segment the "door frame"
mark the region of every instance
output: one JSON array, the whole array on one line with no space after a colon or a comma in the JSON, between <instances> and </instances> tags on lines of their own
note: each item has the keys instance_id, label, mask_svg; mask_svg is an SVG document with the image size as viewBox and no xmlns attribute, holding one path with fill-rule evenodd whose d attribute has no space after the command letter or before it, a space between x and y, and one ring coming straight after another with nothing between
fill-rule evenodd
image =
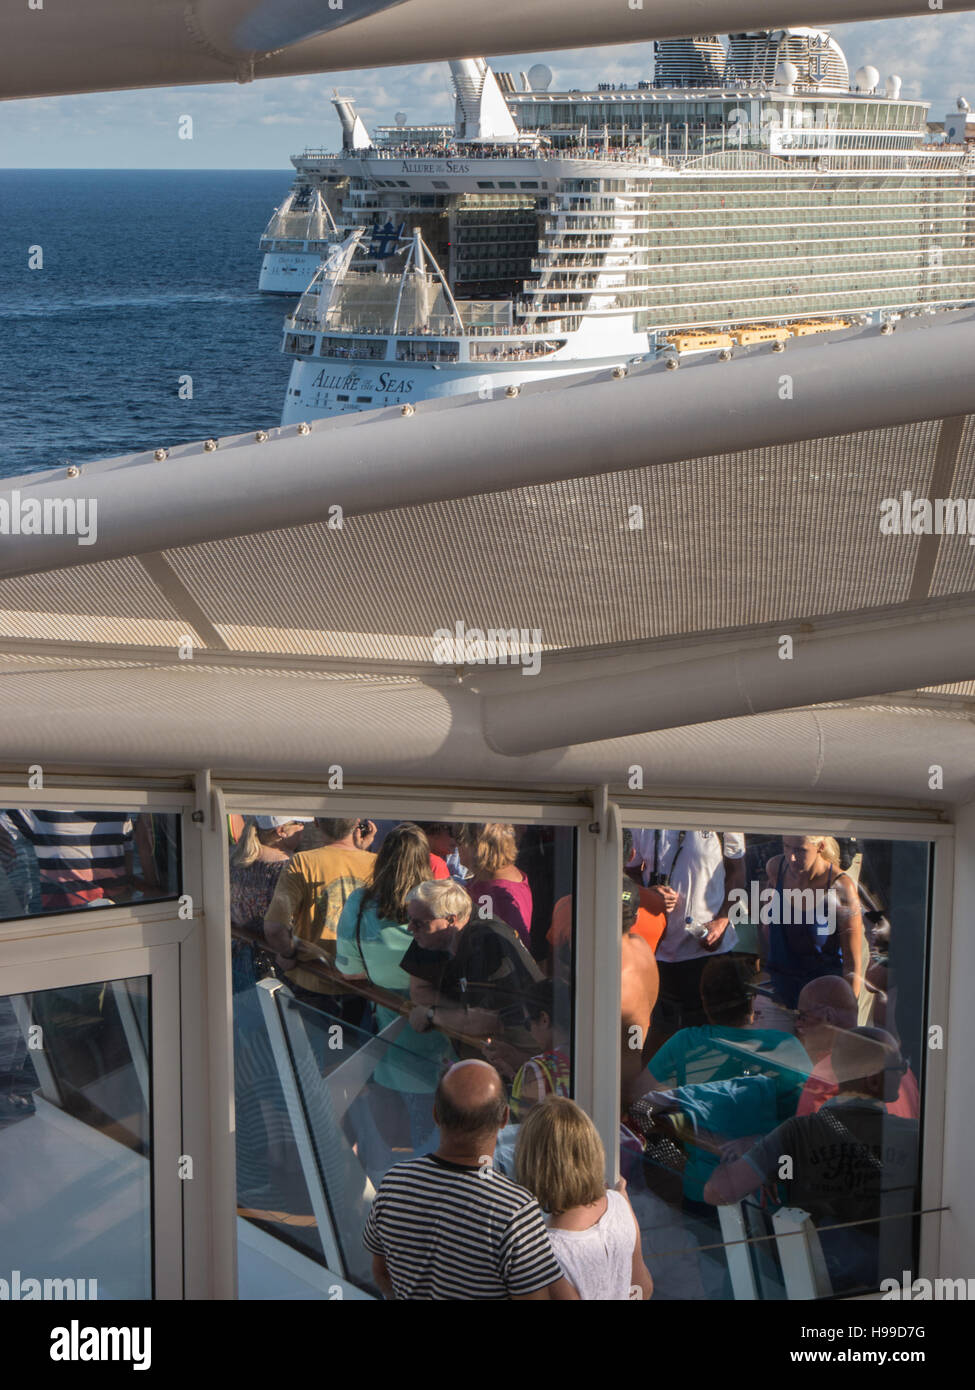
<instances>
[{"instance_id":1,"label":"door frame","mask_svg":"<svg viewBox=\"0 0 975 1390\"><path fill-rule=\"evenodd\" d=\"M51 934L39 939L8 939L0 942L0 978L4 995L16 995L138 977L150 979L150 1103L151 1151L150 1156L152 1297L156 1299L181 1299L183 1290L182 1185L177 1173L182 1144L180 1095L179 944L173 941L123 946L112 929L79 939L74 935Z\"/></svg>"}]
</instances>

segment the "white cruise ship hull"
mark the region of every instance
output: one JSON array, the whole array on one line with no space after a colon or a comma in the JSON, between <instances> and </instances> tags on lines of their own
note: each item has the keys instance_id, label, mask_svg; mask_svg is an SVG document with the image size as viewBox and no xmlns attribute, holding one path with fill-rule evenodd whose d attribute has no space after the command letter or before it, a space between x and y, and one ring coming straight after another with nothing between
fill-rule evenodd
<instances>
[{"instance_id":1,"label":"white cruise ship hull","mask_svg":"<svg viewBox=\"0 0 975 1390\"><path fill-rule=\"evenodd\" d=\"M435 366L416 362L344 362L297 359L293 363L280 424L287 425L346 413L367 411L431 399L478 394L484 399L494 399L529 382L564 381L581 374L627 362L626 353L607 360L554 359L541 364Z\"/></svg>"},{"instance_id":2,"label":"white cruise ship hull","mask_svg":"<svg viewBox=\"0 0 975 1390\"><path fill-rule=\"evenodd\" d=\"M258 289L262 292L300 297L320 265L322 256L317 252L266 252L262 261Z\"/></svg>"}]
</instances>

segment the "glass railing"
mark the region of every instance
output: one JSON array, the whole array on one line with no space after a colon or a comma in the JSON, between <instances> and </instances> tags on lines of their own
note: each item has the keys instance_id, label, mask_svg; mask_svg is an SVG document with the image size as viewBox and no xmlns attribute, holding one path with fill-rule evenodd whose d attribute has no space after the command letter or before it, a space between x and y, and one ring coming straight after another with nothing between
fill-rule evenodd
<instances>
[{"instance_id":1,"label":"glass railing","mask_svg":"<svg viewBox=\"0 0 975 1390\"><path fill-rule=\"evenodd\" d=\"M3 1198L0 1202L0 1276L3 1299L149 1300L153 1290L151 980L143 975L0 996L0 1170L3 1174Z\"/></svg>"},{"instance_id":2,"label":"glass railing","mask_svg":"<svg viewBox=\"0 0 975 1390\"><path fill-rule=\"evenodd\" d=\"M409 1011L409 1003L386 991L355 985L366 1005L366 1016L354 1026L331 1011L337 997L323 992L320 1005L296 998L291 989L272 976L259 980L249 958L250 946L235 945L234 1000L238 1215L364 1290L372 1293L370 1258L362 1243L362 1232L377 1186L393 1163L436 1147L432 1096L444 1064L456 1059L452 1043L442 1032L416 1033L399 1010ZM321 967L322 988L328 988L328 969Z\"/></svg>"}]
</instances>

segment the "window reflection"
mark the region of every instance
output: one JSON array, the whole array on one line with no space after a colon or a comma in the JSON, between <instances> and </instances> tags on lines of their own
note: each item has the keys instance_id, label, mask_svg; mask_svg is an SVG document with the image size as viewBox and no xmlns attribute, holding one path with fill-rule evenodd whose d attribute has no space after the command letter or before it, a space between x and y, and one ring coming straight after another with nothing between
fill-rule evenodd
<instances>
[{"instance_id":1,"label":"window reflection","mask_svg":"<svg viewBox=\"0 0 975 1390\"><path fill-rule=\"evenodd\" d=\"M150 979L141 976L0 997L0 1170L4 1175L0 1220L0 1280L20 1279L24 1298L146 1299L152 1296ZM27 1280L36 1281L36 1291L28 1292Z\"/></svg>"},{"instance_id":2,"label":"window reflection","mask_svg":"<svg viewBox=\"0 0 975 1390\"><path fill-rule=\"evenodd\" d=\"M488 1060L500 1071L513 1119L498 1145L497 1165L511 1173L517 1126L540 1099L571 1094L571 987L574 832L571 828L490 823L390 822L362 814L341 819L250 816L233 825L230 877L236 1071L238 1207L242 1215L328 1264L330 1234L321 1228L323 1198L348 1277L369 1287L368 1273L360 1269L362 1192L367 1200L393 1163L437 1148L432 1101L439 1078L454 1061L472 1056ZM323 1170L337 1182L358 1196L337 1201Z\"/></svg>"},{"instance_id":3,"label":"window reflection","mask_svg":"<svg viewBox=\"0 0 975 1390\"><path fill-rule=\"evenodd\" d=\"M116 811L77 811L13 808L0 811L0 918L10 918L172 898L179 894L180 873L178 816L165 814Z\"/></svg>"},{"instance_id":4,"label":"window reflection","mask_svg":"<svg viewBox=\"0 0 975 1390\"><path fill-rule=\"evenodd\" d=\"M749 1282L766 1298L862 1293L914 1263L918 1185L926 920L930 846L914 843L842 840L817 832L756 837L713 831L640 830L626 836L625 863L636 894L665 919L655 949L660 986L647 1035L627 1032L626 952L624 966L622 1079L625 1139L620 1154L659 1298L750 1298ZM728 1240L747 1241L745 1264L728 1257Z\"/></svg>"}]
</instances>

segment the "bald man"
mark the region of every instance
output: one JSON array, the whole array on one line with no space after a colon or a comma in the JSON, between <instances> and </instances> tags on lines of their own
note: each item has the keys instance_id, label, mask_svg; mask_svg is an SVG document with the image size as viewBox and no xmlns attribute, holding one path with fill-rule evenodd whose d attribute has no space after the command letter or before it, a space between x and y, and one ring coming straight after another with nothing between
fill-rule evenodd
<instances>
[{"instance_id":1,"label":"bald man","mask_svg":"<svg viewBox=\"0 0 975 1390\"><path fill-rule=\"evenodd\" d=\"M441 1078L434 1100L434 1117L441 1135L437 1152L395 1165L381 1181L365 1228L364 1243L372 1255L373 1278L385 1298L412 1300L538 1300L578 1298L554 1257L540 1209L532 1195L492 1167L498 1132L508 1122L508 1108L501 1077L489 1063L473 1059L457 1063Z\"/></svg>"},{"instance_id":2,"label":"bald man","mask_svg":"<svg viewBox=\"0 0 975 1390\"><path fill-rule=\"evenodd\" d=\"M813 1064L813 1069L804 1086L797 1110L798 1117L815 1113L824 1103L838 1094L839 1086L832 1059L834 1047L841 1036L856 1030L858 1018L858 1001L850 984L843 977L825 976L810 982L800 991L796 1025L797 1034ZM885 1103L888 1114L916 1120L920 1112L919 1088L913 1073L905 1066L901 1075L896 1095Z\"/></svg>"}]
</instances>

